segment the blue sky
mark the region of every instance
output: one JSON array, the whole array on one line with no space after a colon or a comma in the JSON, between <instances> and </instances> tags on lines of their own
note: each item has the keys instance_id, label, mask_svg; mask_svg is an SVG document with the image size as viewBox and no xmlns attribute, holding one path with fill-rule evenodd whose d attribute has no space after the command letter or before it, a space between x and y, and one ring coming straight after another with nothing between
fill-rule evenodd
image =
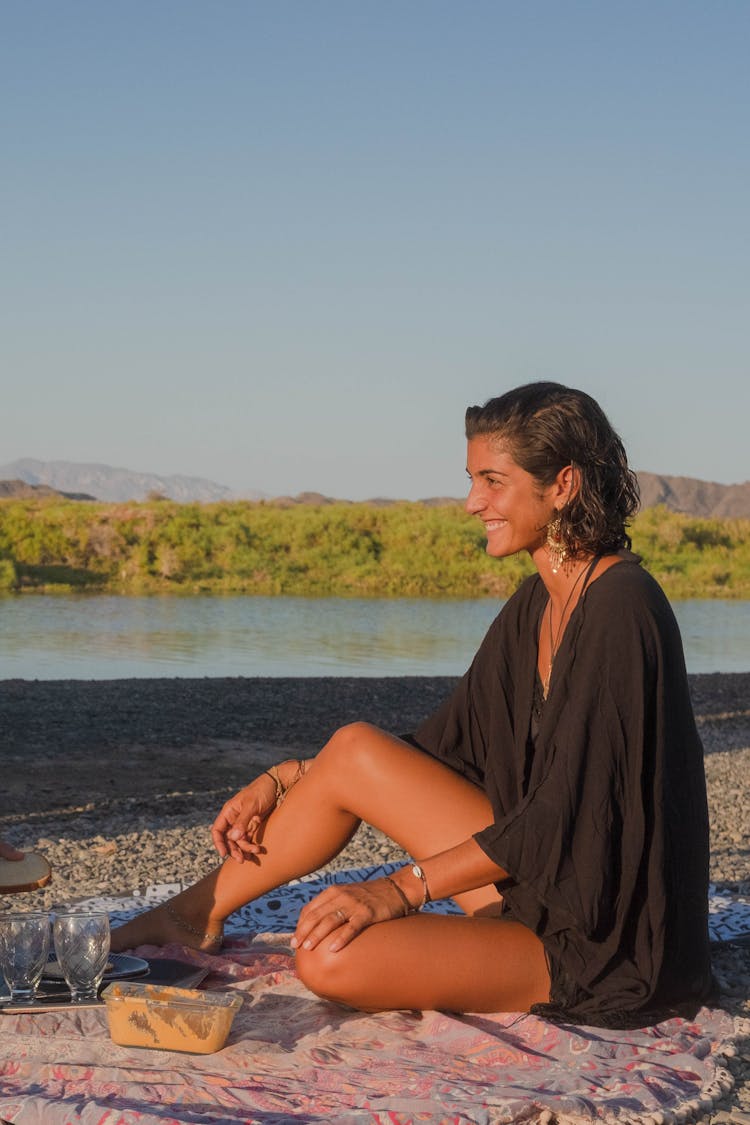
<instances>
[{"instance_id":1,"label":"blue sky","mask_svg":"<svg viewBox=\"0 0 750 1125\"><path fill-rule=\"evenodd\" d=\"M463 408L524 381L553 377L596 395L625 440L634 468L732 483L750 478L748 346L750 7L744 0L705 3L440 0L128 0L4 0L0 7L0 121L3 157L0 319L0 464L22 456L101 462L143 471L201 475L234 487L279 494L311 488L340 497L460 495L464 488Z\"/></svg>"}]
</instances>

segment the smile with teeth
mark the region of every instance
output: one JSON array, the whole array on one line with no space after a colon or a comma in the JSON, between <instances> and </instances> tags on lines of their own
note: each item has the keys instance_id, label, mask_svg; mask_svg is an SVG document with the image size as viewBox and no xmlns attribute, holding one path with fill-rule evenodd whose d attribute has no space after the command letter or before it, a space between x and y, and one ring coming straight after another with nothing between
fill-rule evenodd
<instances>
[{"instance_id":1,"label":"smile with teeth","mask_svg":"<svg viewBox=\"0 0 750 1125\"><path fill-rule=\"evenodd\" d=\"M492 520L484 521L486 531L489 532L497 530L505 526L507 522L505 519L496 519Z\"/></svg>"}]
</instances>

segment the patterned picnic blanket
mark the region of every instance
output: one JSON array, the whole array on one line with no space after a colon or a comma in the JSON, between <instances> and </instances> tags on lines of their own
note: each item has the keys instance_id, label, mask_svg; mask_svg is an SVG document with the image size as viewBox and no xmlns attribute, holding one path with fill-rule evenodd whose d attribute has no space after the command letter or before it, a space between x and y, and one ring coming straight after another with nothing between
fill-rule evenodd
<instances>
[{"instance_id":1,"label":"patterned picnic blanket","mask_svg":"<svg viewBox=\"0 0 750 1125\"><path fill-rule=\"evenodd\" d=\"M225 927L226 934L253 932L285 932L293 930L301 908L325 887L332 884L366 880L392 873L399 864L385 864L307 876L263 896L231 915ZM750 901L711 885L709 889L709 934L711 942L718 945L731 941L750 940ZM85 902L108 911L114 926L135 914L175 895L185 886L181 883L153 885L140 896L88 898ZM441 913L461 913L460 909L450 898L428 904L426 910Z\"/></svg>"},{"instance_id":2,"label":"patterned picnic blanket","mask_svg":"<svg viewBox=\"0 0 750 1125\"><path fill-rule=\"evenodd\" d=\"M281 1125L289 1122L320 1125L463 1125L616 1123L634 1125L700 1121L732 1083L724 1062L750 1027L721 1011L703 1008L694 1021L670 1020L652 1028L625 1032L553 1024L529 1015L455 1015L438 1012L361 1013L315 998L297 979L287 935L246 933L231 937L219 956L174 947L139 949L143 956L176 956L211 968L203 987L237 990L245 1000L223 1050L207 1057L116 1046L109 1038L105 1013L100 1009L0 1016L0 1120L18 1125L171 1125ZM260 906L271 911L277 925L300 907L299 897L320 889L320 881L305 879L303 891L277 892ZM166 891L154 888L150 903Z\"/></svg>"}]
</instances>

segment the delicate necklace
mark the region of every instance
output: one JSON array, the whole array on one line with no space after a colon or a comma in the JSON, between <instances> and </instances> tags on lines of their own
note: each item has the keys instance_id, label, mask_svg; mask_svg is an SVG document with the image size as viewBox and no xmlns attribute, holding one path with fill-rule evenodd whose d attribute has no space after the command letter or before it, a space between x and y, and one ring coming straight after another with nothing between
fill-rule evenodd
<instances>
[{"instance_id":1,"label":"delicate necklace","mask_svg":"<svg viewBox=\"0 0 750 1125\"><path fill-rule=\"evenodd\" d=\"M561 640L566 613L575 592L583 576L590 568L584 564L579 572L564 604L556 633L553 637L552 616L552 599L548 600L549 616L549 631L550 649L549 664L547 674L543 681L543 695L546 700L550 683L554 660Z\"/></svg>"}]
</instances>

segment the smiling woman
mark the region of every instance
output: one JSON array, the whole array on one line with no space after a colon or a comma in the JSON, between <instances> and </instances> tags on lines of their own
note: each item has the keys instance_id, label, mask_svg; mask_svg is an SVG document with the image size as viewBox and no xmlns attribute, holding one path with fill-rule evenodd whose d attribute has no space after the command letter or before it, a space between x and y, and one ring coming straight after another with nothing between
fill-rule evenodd
<instances>
[{"instance_id":1,"label":"smiling woman","mask_svg":"<svg viewBox=\"0 0 750 1125\"><path fill-rule=\"evenodd\" d=\"M515 462L505 447L494 438L478 436L469 440L467 469L471 482L471 488L467 502L467 510L482 519L487 537L486 552L500 559L525 550L532 555L545 547L553 495L563 498L569 494L571 485L570 479L562 480L559 485L540 491L531 476Z\"/></svg>"},{"instance_id":2,"label":"smiling woman","mask_svg":"<svg viewBox=\"0 0 750 1125\"><path fill-rule=\"evenodd\" d=\"M400 738L360 722L339 729L313 760L284 762L244 787L222 807L211 830L222 864L193 887L114 932L113 949L179 940L208 950L221 944L224 920L241 905L328 862L345 846L362 820L380 829L416 858L388 877L327 888L301 911L293 941L300 977L319 995L365 1009L440 1008L462 1011L534 1011L595 1024L642 1026L675 1011L692 1011L708 998L711 986L707 933L708 830L702 752L691 709L679 630L663 593L630 550L626 527L638 495L618 437L590 396L550 382L521 387L467 412L468 468L472 484L466 507L485 524L488 553L497 558L523 551L538 571L507 601L454 694L411 736ZM421 914L421 906L443 896L455 898L465 917Z\"/></svg>"},{"instance_id":3,"label":"smiling woman","mask_svg":"<svg viewBox=\"0 0 750 1125\"><path fill-rule=\"evenodd\" d=\"M540 624L539 655L543 694L547 696L554 658L569 620L590 579L619 561L616 551L632 546L625 526L639 505L636 475L629 469L623 445L596 402L587 395L548 383L529 385L480 407L468 408L466 415L468 446L467 471L472 484L465 507L483 521L487 536L487 554L500 558L527 551L551 592ZM557 578L562 566L564 577Z\"/></svg>"},{"instance_id":4,"label":"smiling woman","mask_svg":"<svg viewBox=\"0 0 750 1125\"><path fill-rule=\"evenodd\" d=\"M596 402L590 396L551 384L531 384L508 396L491 400L483 407L470 407L466 413L466 433L469 443L469 455L486 459L488 467L478 469L477 475L494 488L504 484L528 485L541 504L551 500L556 511L554 536L565 544L569 556L611 552L632 545L625 528L639 506L638 480L628 466L624 446ZM479 515L473 488L466 506ZM538 530L547 530L548 510ZM469 475L474 485L475 479L469 467Z\"/></svg>"}]
</instances>

